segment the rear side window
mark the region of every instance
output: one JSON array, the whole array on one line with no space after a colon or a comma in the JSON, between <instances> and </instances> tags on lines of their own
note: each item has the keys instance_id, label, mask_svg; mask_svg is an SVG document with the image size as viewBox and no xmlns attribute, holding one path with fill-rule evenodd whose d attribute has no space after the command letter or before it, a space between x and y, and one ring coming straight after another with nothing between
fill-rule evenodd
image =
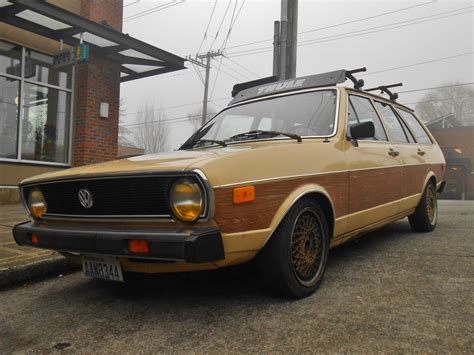
<instances>
[{"instance_id":1,"label":"rear side window","mask_svg":"<svg viewBox=\"0 0 474 355\"><path fill-rule=\"evenodd\" d=\"M390 132L392 137L393 142L400 143L408 143L408 139L402 126L396 114L390 105L382 102L375 101L375 105L383 120L386 126Z\"/></svg>"},{"instance_id":2,"label":"rear side window","mask_svg":"<svg viewBox=\"0 0 474 355\"><path fill-rule=\"evenodd\" d=\"M374 140L387 141L387 137L384 130L383 126L370 100L366 98L358 96L353 95L349 95L348 123L348 129L352 124L359 123L369 121L373 121L375 128L375 135ZM350 132L350 128L348 131Z\"/></svg>"},{"instance_id":3,"label":"rear side window","mask_svg":"<svg viewBox=\"0 0 474 355\"><path fill-rule=\"evenodd\" d=\"M412 131L415 135L417 142L423 144L431 144L432 142L425 130L418 121L413 114L403 110L399 109L398 111L404 120L411 129Z\"/></svg>"}]
</instances>

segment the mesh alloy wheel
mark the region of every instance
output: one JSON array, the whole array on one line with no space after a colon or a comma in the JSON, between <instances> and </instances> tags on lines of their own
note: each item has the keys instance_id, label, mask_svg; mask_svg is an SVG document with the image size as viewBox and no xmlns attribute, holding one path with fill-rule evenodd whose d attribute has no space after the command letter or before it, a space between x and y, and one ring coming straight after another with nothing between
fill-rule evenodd
<instances>
[{"instance_id":1,"label":"mesh alloy wheel","mask_svg":"<svg viewBox=\"0 0 474 355\"><path fill-rule=\"evenodd\" d=\"M293 270L298 281L305 286L311 286L318 280L323 269L323 256L325 246L322 226L320 218L314 208L310 207L305 207L299 214L295 220L293 227L291 238L291 259Z\"/></svg>"},{"instance_id":2,"label":"mesh alloy wheel","mask_svg":"<svg viewBox=\"0 0 474 355\"><path fill-rule=\"evenodd\" d=\"M435 224L437 216L437 205L436 194L432 185L430 185L427 190L426 199L427 211L429 220L431 224Z\"/></svg>"}]
</instances>

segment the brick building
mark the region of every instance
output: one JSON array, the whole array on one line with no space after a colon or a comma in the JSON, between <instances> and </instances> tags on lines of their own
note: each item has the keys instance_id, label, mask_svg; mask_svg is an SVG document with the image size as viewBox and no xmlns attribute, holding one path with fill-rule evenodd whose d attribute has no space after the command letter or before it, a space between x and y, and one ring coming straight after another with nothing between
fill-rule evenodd
<instances>
[{"instance_id":1,"label":"brick building","mask_svg":"<svg viewBox=\"0 0 474 355\"><path fill-rule=\"evenodd\" d=\"M0 4L0 202L16 197L16 186L24 178L50 171L115 159L117 155L120 83L177 70L184 69L184 59L122 33L122 14L123 4L121 0L2 0Z\"/></svg>"}]
</instances>

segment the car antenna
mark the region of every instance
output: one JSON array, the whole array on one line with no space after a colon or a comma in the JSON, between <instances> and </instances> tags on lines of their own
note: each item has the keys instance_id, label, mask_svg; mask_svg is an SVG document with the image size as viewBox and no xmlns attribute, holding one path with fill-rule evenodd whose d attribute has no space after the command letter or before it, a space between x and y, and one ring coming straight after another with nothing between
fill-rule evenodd
<instances>
[{"instance_id":1,"label":"car antenna","mask_svg":"<svg viewBox=\"0 0 474 355\"><path fill-rule=\"evenodd\" d=\"M380 92L389 95L390 100L396 102L399 96L398 93L394 93L389 89L395 87L400 87L404 85L402 83L398 83L396 84L395 84L380 86L364 90L368 92L370 91L374 91L379 90L382 91Z\"/></svg>"},{"instance_id":2,"label":"car antenna","mask_svg":"<svg viewBox=\"0 0 474 355\"><path fill-rule=\"evenodd\" d=\"M365 67L361 67L361 68L350 70L346 70L345 73L346 79L350 79L354 84L354 89L359 90L363 87L365 83L363 79L356 79L353 74L361 72L366 72L367 70L367 68Z\"/></svg>"}]
</instances>

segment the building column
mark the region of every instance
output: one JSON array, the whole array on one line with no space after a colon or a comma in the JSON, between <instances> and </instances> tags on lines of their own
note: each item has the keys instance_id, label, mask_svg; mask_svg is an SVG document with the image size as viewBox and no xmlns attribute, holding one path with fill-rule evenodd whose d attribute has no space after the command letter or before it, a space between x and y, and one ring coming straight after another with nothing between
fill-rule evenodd
<instances>
[{"instance_id":1,"label":"building column","mask_svg":"<svg viewBox=\"0 0 474 355\"><path fill-rule=\"evenodd\" d=\"M75 80L75 88L74 133L72 145L73 157L73 166L85 165L117 159L117 148L119 117L120 87L120 64L107 59L91 49L88 63L76 65ZM122 27L123 0L81 0L81 16L121 31ZM109 104L108 118L101 118L99 110L101 101Z\"/></svg>"}]
</instances>

